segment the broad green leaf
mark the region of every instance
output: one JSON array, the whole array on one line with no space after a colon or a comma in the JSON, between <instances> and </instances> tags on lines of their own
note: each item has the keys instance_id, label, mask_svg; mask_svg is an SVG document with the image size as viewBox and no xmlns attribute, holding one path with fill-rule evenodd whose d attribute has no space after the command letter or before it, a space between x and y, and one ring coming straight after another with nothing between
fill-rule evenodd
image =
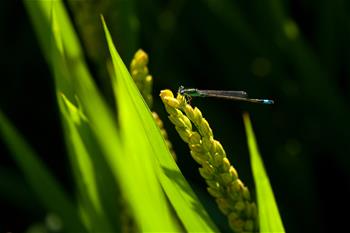
<instances>
[{"instance_id":1,"label":"broad green leaf","mask_svg":"<svg viewBox=\"0 0 350 233\"><path fill-rule=\"evenodd\" d=\"M150 182L146 188L151 191L155 198L147 196L152 202L151 204L161 212L158 213L159 217L169 225L166 229L177 229L170 220L170 213L160 189L155 181L159 182L169 200L185 228L188 232L217 232L218 230L195 195L174 161L154 120L151 113L134 83L127 69L123 63L114 46L110 35L104 20L102 20L106 35L108 45L111 55L113 63L115 75L112 80L117 104L123 141L128 149L130 159L134 161L135 166L138 170L136 176L147 176L147 180ZM148 226L149 223L145 222L141 218L147 214L147 209L139 208L139 221L143 222L144 226ZM157 218L157 213L149 213L150 219Z\"/></svg>"},{"instance_id":2,"label":"broad green leaf","mask_svg":"<svg viewBox=\"0 0 350 233\"><path fill-rule=\"evenodd\" d=\"M147 140L147 136L142 129L142 123L137 118L137 113L133 107L133 104L129 98L118 98L122 96L127 96L126 89L118 89L118 96L117 100L121 132L121 137L123 141L123 145L127 154L126 158L130 164L133 164L132 175L136 182L137 188L132 188L128 190L128 195L133 205L136 218L142 230L146 232L151 231L178 231L180 230L172 217L168 203L159 183L155 171L155 159L151 155L151 149ZM119 75L117 69L116 71L117 75Z\"/></svg>"},{"instance_id":3,"label":"broad green leaf","mask_svg":"<svg viewBox=\"0 0 350 233\"><path fill-rule=\"evenodd\" d=\"M117 220L120 212L117 202L120 198L120 194L116 190L116 178L113 174L103 155L97 141L94 137L95 131L87 124L86 119L78 109L68 100L73 100L80 99L83 107L88 105L94 108L96 101L101 102L96 109L105 107L93 83L84 60L78 39L66 12L62 1L27 1L26 4L28 11L31 16L44 52L55 78L57 97L62 115L62 121L64 126L64 133L67 144L78 193L78 201L84 222L89 231L111 231L111 227L109 222L113 222L114 227L114 231L119 231L120 227ZM83 88L84 94L91 91L93 101L87 100L81 95ZM50 29L42 32L41 27ZM109 127L111 131L114 127ZM65 99L61 96L67 96Z\"/></svg>"},{"instance_id":4,"label":"broad green leaf","mask_svg":"<svg viewBox=\"0 0 350 233\"><path fill-rule=\"evenodd\" d=\"M81 189L81 195L85 190L87 195L82 195L79 201L84 219L91 232L101 231L110 232L110 222L114 227L114 231L121 231L122 225L118 220L127 219L125 207L121 200L122 195L127 197L127 203L132 203L126 193L131 187L135 187L135 180L130 181L124 177L129 177L133 167L132 163L125 163L129 166L125 166L124 154L120 141L116 125L116 120L98 91L94 83L80 52L75 53L74 50L79 51L79 48L75 48L71 51L73 45L67 45L68 40L64 40L66 28L62 27L68 21L60 19L66 15L58 15L53 18L53 29L54 42L52 54L53 68L55 76L57 91L69 94L71 98L74 96L79 100L80 106L86 116L70 102L67 97L64 101L65 105L70 108L70 117L66 118L67 122L72 121L76 123L68 131L66 127L66 136L75 131L75 140L67 143L71 151L79 152L81 154L75 154L77 163L72 163L75 173L81 173L82 179L76 179L76 182ZM117 183L121 186L121 193L118 188ZM89 180L89 185L83 184ZM52 15L56 16L55 10ZM64 111L60 104L63 115Z\"/></svg>"},{"instance_id":5,"label":"broad green leaf","mask_svg":"<svg viewBox=\"0 0 350 233\"><path fill-rule=\"evenodd\" d=\"M70 232L84 232L85 230L78 216L78 209L69 198L63 189L48 170L33 150L20 135L1 111L0 112L0 134L8 147L16 163L23 174L43 205L47 210L55 213L60 217L64 224L64 229Z\"/></svg>"},{"instance_id":6,"label":"broad green leaf","mask_svg":"<svg viewBox=\"0 0 350 233\"><path fill-rule=\"evenodd\" d=\"M252 127L250 119L247 113L243 116L247 137L248 145L250 153L251 163L256 189L257 194L257 198L259 217L260 232L285 232L281 217L279 213L278 208L273 192L271 185L263 164L256 142L255 136Z\"/></svg>"}]
</instances>

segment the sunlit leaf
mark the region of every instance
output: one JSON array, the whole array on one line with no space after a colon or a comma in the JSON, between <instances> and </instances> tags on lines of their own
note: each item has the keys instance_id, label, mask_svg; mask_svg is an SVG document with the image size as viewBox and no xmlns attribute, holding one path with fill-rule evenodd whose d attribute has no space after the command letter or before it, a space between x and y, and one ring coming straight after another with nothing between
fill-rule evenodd
<instances>
[{"instance_id":1,"label":"sunlit leaf","mask_svg":"<svg viewBox=\"0 0 350 233\"><path fill-rule=\"evenodd\" d=\"M150 181L154 182L154 174L156 176L186 230L191 232L196 231L204 232L213 231L217 232L217 229L195 195L174 161L148 108L116 50L106 25L103 20L107 40L114 67L115 77L113 77L113 87L115 92L123 138L131 153L129 156L134 160L141 161L141 171L145 172L137 175L147 175ZM152 203L162 211L164 217L169 218L169 210L166 206L165 200L156 183L152 183L152 187L147 188L154 190L154 194L159 203ZM140 213L140 216L146 215L146 213ZM164 219L172 224L170 220ZM156 200L150 196L151 200ZM142 212L147 210L138 210ZM157 214L154 214L155 219Z\"/></svg>"},{"instance_id":2,"label":"sunlit leaf","mask_svg":"<svg viewBox=\"0 0 350 233\"><path fill-rule=\"evenodd\" d=\"M259 217L260 232L285 232L281 217L279 213L278 208L273 192L269 179L265 170L263 162L259 153L255 137L250 120L249 115L245 113L243 117L244 120L250 154L252 170L256 188Z\"/></svg>"}]
</instances>

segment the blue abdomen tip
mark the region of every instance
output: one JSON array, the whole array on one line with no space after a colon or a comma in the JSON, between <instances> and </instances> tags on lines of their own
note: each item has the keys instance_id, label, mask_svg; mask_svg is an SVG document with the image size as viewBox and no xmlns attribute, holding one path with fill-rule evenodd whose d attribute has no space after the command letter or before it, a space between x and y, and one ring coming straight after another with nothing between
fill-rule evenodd
<instances>
[{"instance_id":1,"label":"blue abdomen tip","mask_svg":"<svg viewBox=\"0 0 350 233\"><path fill-rule=\"evenodd\" d=\"M275 101L266 99L262 101L264 102L262 103L267 104L274 104L274 102Z\"/></svg>"}]
</instances>

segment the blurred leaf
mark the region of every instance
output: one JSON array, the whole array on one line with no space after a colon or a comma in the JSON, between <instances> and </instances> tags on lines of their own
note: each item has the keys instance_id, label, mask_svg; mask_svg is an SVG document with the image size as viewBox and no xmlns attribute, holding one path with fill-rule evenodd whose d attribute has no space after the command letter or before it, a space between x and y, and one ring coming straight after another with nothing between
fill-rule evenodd
<instances>
[{"instance_id":1,"label":"blurred leaf","mask_svg":"<svg viewBox=\"0 0 350 233\"><path fill-rule=\"evenodd\" d=\"M251 163L256 188L259 217L260 232L285 232L283 224L279 213L278 208L269 179L267 175L257 146L254 134L250 120L249 116L246 112L243 117L247 136L248 145L250 153Z\"/></svg>"},{"instance_id":2,"label":"blurred leaf","mask_svg":"<svg viewBox=\"0 0 350 233\"><path fill-rule=\"evenodd\" d=\"M112 106L114 106L112 90L105 61L109 60L109 52L105 45L105 39L103 29L100 23L100 14L104 14L107 19L110 19L110 25L112 29L111 34L119 39L119 45L118 49L123 57L130 61L134 51L136 51L139 38L139 23L135 11L136 9L134 0L102 0L104 1L89 0L79 1L73 0L66 1L74 21L75 28L76 28L84 48L84 53L90 61L89 65L95 72L96 76L94 77L98 85L101 89L106 101Z\"/></svg>"},{"instance_id":3,"label":"blurred leaf","mask_svg":"<svg viewBox=\"0 0 350 233\"><path fill-rule=\"evenodd\" d=\"M95 97L92 92L98 95L97 90L93 83L85 63L81 48L68 16L61 1L34 1L26 4L28 10L31 15L40 40L44 49L43 51L54 74L56 84L57 96L62 116L62 121L65 128L64 132L72 166L78 193L78 201L84 222L90 232L103 231L109 232L113 231L108 220L112 220L113 223L118 222L118 216L120 216L120 208L116 203L120 195L116 195L116 180L113 176L103 156L101 156L100 149L97 145L96 141L93 137L93 132L87 124L87 118L83 115L81 110L76 108L68 99L72 99L77 101L81 89L88 88L92 99ZM81 102L83 106L89 105L94 107L95 101L88 101ZM41 32L40 27L49 27L50 31ZM37 18L40 16L45 15L46 17ZM113 230L119 231L119 227ZM82 96L81 100L86 100ZM117 223L113 226L121 225ZM104 105L100 103L99 106Z\"/></svg>"},{"instance_id":4,"label":"blurred leaf","mask_svg":"<svg viewBox=\"0 0 350 233\"><path fill-rule=\"evenodd\" d=\"M129 159L133 162L134 175L138 177L146 177L147 183L140 184L144 191L143 195L151 201L147 203L149 209L143 209L142 206L137 206L138 210L137 212L139 220L143 225L143 229L150 230L145 227L152 223L164 221L157 226L153 226L149 229L159 229L163 230L167 229L178 230L172 219L169 207L158 183L159 182L180 219L182 223L188 232L198 231L205 232L217 232L218 230L209 217L175 163L148 108L115 48L105 22L103 21L107 40L114 67L113 86L117 103L120 122L121 132L128 154ZM134 201L139 202L135 192ZM150 222L145 222L148 217ZM151 213L151 209L157 212ZM161 216L162 220L158 220Z\"/></svg>"},{"instance_id":5,"label":"blurred leaf","mask_svg":"<svg viewBox=\"0 0 350 233\"><path fill-rule=\"evenodd\" d=\"M70 159L75 177L76 184L78 192L80 204L85 218L86 225L88 225L91 232L98 231L112 232L111 224L108 221L105 211L102 207L101 201L97 184L97 178L99 170L95 170L94 160L102 159L104 157L98 157L98 153L95 154L96 150L92 150L92 147L87 147L86 143L92 141L90 140L84 143L84 139L92 137L89 133L87 121L83 114L63 95L58 100L62 117L66 142L70 153ZM104 181L107 184L105 189L110 189L111 184ZM93 160L93 156L96 158Z\"/></svg>"},{"instance_id":6,"label":"blurred leaf","mask_svg":"<svg viewBox=\"0 0 350 233\"><path fill-rule=\"evenodd\" d=\"M72 0L68 0L68 5L74 17L74 20L82 42L85 46L88 57L97 64L105 69L105 62L109 55L107 50L104 46L104 38L103 29L100 24L100 14L103 14L111 23L111 34L120 40L118 49L123 57L127 58L127 61L131 61L133 52L136 51L139 38L139 22L135 10L136 12L135 0L105 0L101 1L89 0L80 1ZM109 78L103 77L107 80Z\"/></svg>"},{"instance_id":7,"label":"blurred leaf","mask_svg":"<svg viewBox=\"0 0 350 233\"><path fill-rule=\"evenodd\" d=\"M53 5L55 8L55 13L59 19L61 28L64 28L64 35L62 38L63 42L67 48L66 50L72 57L73 55L82 57L82 51L79 42L64 6L63 2L60 0L36 1L31 1L27 0L23 1L26 7L33 24L34 30L36 31L40 46L43 50L43 54L50 65L53 65L50 61L52 54L51 42L52 28L52 13Z\"/></svg>"},{"instance_id":8,"label":"blurred leaf","mask_svg":"<svg viewBox=\"0 0 350 233\"><path fill-rule=\"evenodd\" d=\"M19 134L1 111L0 112L0 133L5 143L11 152L16 163L40 200L47 210L56 213L61 218L64 223L64 228L70 232L84 232L85 230L77 214L77 208L73 204L63 189L53 177L46 167L41 162L36 154L32 149Z\"/></svg>"},{"instance_id":9,"label":"blurred leaf","mask_svg":"<svg viewBox=\"0 0 350 233\"><path fill-rule=\"evenodd\" d=\"M0 166L0 199L16 207L18 207L30 214L33 208L39 209L38 204L37 196L32 192L28 192L29 186L18 171L15 169L10 169L6 165Z\"/></svg>"}]
</instances>

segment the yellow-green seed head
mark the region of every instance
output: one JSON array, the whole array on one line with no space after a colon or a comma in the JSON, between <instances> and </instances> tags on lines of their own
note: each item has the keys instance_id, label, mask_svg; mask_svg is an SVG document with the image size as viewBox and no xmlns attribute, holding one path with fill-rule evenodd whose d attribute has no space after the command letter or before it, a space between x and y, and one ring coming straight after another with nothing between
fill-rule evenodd
<instances>
[{"instance_id":1,"label":"yellow-green seed head","mask_svg":"<svg viewBox=\"0 0 350 233\"><path fill-rule=\"evenodd\" d=\"M149 83L153 81L153 77L151 75L147 75L147 76L145 80L146 83Z\"/></svg>"},{"instance_id":2,"label":"yellow-green seed head","mask_svg":"<svg viewBox=\"0 0 350 233\"><path fill-rule=\"evenodd\" d=\"M186 142L187 143L188 143L191 133L191 131L185 128L179 127L177 126L175 127L182 140Z\"/></svg>"},{"instance_id":3,"label":"yellow-green seed head","mask_svg":"<svg viewBox=\"0 0 350 233\"><path fill-rule=\"evenodd\" d=\"M221 212L225 214L226 215L232 211L232 210L226 198L218 198L217 197L216 202Z\"/></svg>"},{"instance_id":4,"label":"yellow-green seed head","mask_svg":"<svg viewBox=\"0 0 350 233\"><path fill-rule=\"evenodd\" d=\"M216 153L224 155L226 158L226 154L220 142L216 140L214 140L214 144L213 147Z\"/></svg>"},{"instance_id":5,"label":"yellow-green seed head","mask_svg":"<svg viewBox=\"0 0 350 233\"><path fill-rule=\"evenodd\" d=\"M250 208L249 206L250 214L251 218L253 219L257 219L258 212L256 204L253 202L251 203L250 204Z\"/></svg>"},{"instance_id":6,"label":"yellow-green seed head","mask_svg":"<svg viewBox=\"0 0 350 233\"><path fill-rule=\"evenodd\" d=\"M242 195L245 200L250 200L251 198L249 190L247 187L243 186L242 189Z\"/></svg>"},{"instance_id":7,"label":"yellow-green seed head","mask_svg":"<svg viewBox=\"0 0 350 233\"><path fill-rule=\"evenodd\" d=\"M243 232L243 230L245 223L235 212L231 212L228 217L230 227L236 232Z\"/></svg>"},{"instance_id":8,"label":"yellow-green seed head","mask_svg":"<svg viewBox=\"0 0 350 233\"><path fill-rule=\"evenodd\" d=\"M195 161L201 165L206 161L207 161L207 156L205 156L201 153L198 153L192 150L190 152L192 157Z\"/></svg>"},{"instance_id":9,"label":"yellow-green seed head","mask_svg":"<svg viewBox=\"0 0 350 233\"><path fill-rule=\"evenodd\" d=\"M242 182L240 182L242 181L238 179L236 180L235 181L231 183L232 191L234 192L241 193L241 191L244 186Z\"/></svg>"},{"instance_id":10,"label":"yellow-green seed head","mask_svg":"<svg viewBox=\"0 0 350 233\"><path fill-rule=\"evenodd\" d=\"M189 123L185 120L188 118L184 117L180 117L172 115L170 115L169 118L170 121L176 126L180 128L188 129L191 130L192 128L190 123L190 125L186 124Z\"/></svg>"},{"instance_id":11,"label":"yellow-green seed head","mask_svg":"<svg viewBox=\"0 0 350 233\"><path fill-rule=\"evenodd\" d=\"M230 176L233 177L233 180L238 179L238 174L236 170L233 166L230 166L229 171Z\"/></svg>"},{"instance_id":12,"label":"yellow-green seed head","mask_svg":"<svg viewBox=\"0 0 350 233\"><path fill-rule=\"evenodd\" d=\"M184 108L184 111L186 115L187 115L189 119L193 121L194 117L195 117L194 113L194 109L188 104L186 104Z\"/></svg>"},{"instance_id":13,"label":"yellow-green seed head","mask_svg":"<svg viewBox=\"0 0 350 233\"><path fill-rule=\"evenodd\" d=\"M201 144L190 144L189 146L191 151L194 151L198 153L206 153Z\"/></svg>"},{"instance_id":14,"label":"yellow-green seed head","mask_svg":"<svg viewBox=\"0 0 350 233\"><path fill-rule=\"evenodd\" d=\"M131 69L137 69L138 67L142 67L147 66L148 62L149 58L148 60L148 55L141 49L140 49L135 53L134 58L131 64Z\"/></svg>"},{"instance_id":15,"label":"yellow-green seed head","mask_svg":"<svg viewBox=\"0 0 350 233\"><path fill-rule=\"evenodd\" d=\"M212 141L213 143L213 138L212 136L206 137L208 136L203 136L202 134L202 140L203 146L206 151L211 151L211 149L213 144Z\"/></svg>"},{"instance_id":16,"label":"yellow-green seed head","mask_svg":"<svg viewBox=\"0 0 350 233\"><path fill-rule=\"evenodd\" d=\"M167 89L163 90L160 92L160 96L163 100L164 97L169 97L174 98L174 96L171 90Z\"/></svg>"},{"instance_id":17,"label":"yellow-green seed head","mask_svg":"<svg viewBox=\"0 0 350 233\"><path fill-rule=\"evenodd\" d=\"M192 124L190 120L188 118L188 116L187 118L184 114L182 118L182 119L184 123L188 129L192 130Z\"/></svg>"},{"instance_id":18,"label":"yellow-green seed head","mask_svg":"<svg viewBox=\"0 0 350 233\"><path fill-rule=\"evenodd\" d=\"M187 104L185 96L178 94L176 98L179 102L181 104L181 108L184 108Z\"/></svg>"},{"instance_id":19,"label":"yellow-green seed head","mask_svg":"<svg viewBox=\"0 0 350 233\"><path fill-rule=\"evenodd\" d=\"M235 178L230 175L232 174L227 173L223 173L219 175L220 178L223 184L226 186L234 180Z\"/></svg>"},{"instance_id":20,"label":"yellow-green seed head","mask_svg":"<svg viewBox=\"0 0 350 233\"><path fill-rule=\"evenodd\" d=\"M165 105L166 111L170 114L168 115L177 116L181 117L182 115L181 111L168 105ZM167 104L164 102L163 102L163 103Z\"/></svg>"},{"instance_id":21,"label":"yellow-green seed head","mask_svg":"<svg viewBox=\"0 0 350 233\"><path fill-rule=\"evenodd\" d=\"M247 218L254 219L256 216L256 211L257 211L255 203L251 203L247 204L245 211L245 214Z\"/></svg>"},{"instance_id":22,"label":"yellow-green seed head","mask_svg":"<svg viewBox=\"0 0 350 233\"><path fill-rule=\"evenodd\" d=\"M220 210L228 216L230 227L236 232L246 232L258 229L256 221L256 205L250 201L250 193L239 178L237 172L231 164L227 157L222 145L218 141L213 138L213 133L206 119L203 118L201 111L197 108L193 108L186 102L186 98L178 93L176 100L170 90L161 91L161 97L170 116L169 118L174 125L180 136L188 145L190 149L192 158L202 166L199 170L200 174L205 180L208 186L207 190L215 198Z\"/></svg>"},{"instance_id":23,"label":"yellow-green seed head","mask_svg":"<svg viewBox=\"0 0 350 233\"><path fill-rule=\"evenodd\" d=\"M194 116L193 120L196 125L200 125L202 119L203 119L201 111L196 107L193 109L193 118Z\"/></svg>"},{"instance_id":24,"label":"yellow-green seed head","mask_svg":"<svg viewBox=\"0 0 350 233\"><path fill-rule=\"evenodd\" d=\"M135 81L140 82L144 82L146 78L144 78L148 75L149 71L147 67L139 67L136 69L131 71L131 74Z\"/></svg>"},{"instance_id":25,"label":"yellow-green seed head","mask_svg":"<svg viewBox=\"0 0 350 233\"><path fill-rule=\"evenodd\" d=\"M209 180L213 178L213 173L208 172L208 170L207 170L202 167L200 169L199 167L199 172L200 174L204 179Z\"/></svg>"},{"instance_id":26,"label":"yellow-green seed head","mask_svg":"<svg viewBox=\"0 0 350 233\"><path fill-rule=\"evenodd\" d=\"M206 173L210 174L214 174L215 170L215 169L212 165L207 162L203 164L203 168L206 172Z\"/></svg>"},{"instance_id":27,"label":"yellow-green seed head","mask_svg":"<svg viewBox=\"0 0 350 233\"><path fill-rule=\"evenodd\" d=\"M152 115L154 119L155 119L157 124L160 128L164 130L163 128L164 126L162 121L156 112L152 112Z\"/></svg>"},{"instance_id":28,"label":"yellow-green seed head","mask_svg":"<svg viewBox=\"0 0 350 233\"><path fill-rule=\"evenodd\" d=\"M198 129L201 135L204 136L210 137L211 136L212 138L213 134L212 131L209 125L209 124L206 119L202 118L202 120L198 126Z\"/></svg>"},{"instance_id":29,"label":"yellow-green seed head","mask_svg":"<svg viewBox=\"0 0 350 233\"><path fill-rule=\"evenodd\" d=\"M222 193L219 191L211 187L207 187L207 191L214 197L219 198L217 197L222 197Z\"/></svg>"},{"instance_id":30,"label":"yellow-green seed head","mask_svg":"<svg viewBox=\"0 0 350 233\"><path fill-rule=\"evenodd\" d=\"M206 180L206 182L208 185L208 186L217 190L220 190L220 186L219 182L218 182L215 180Z\"/></svg>"},{"instance_id":31,"label":"yellow-green seed head","mask_svg":"<svg viewBox=\"0 0 350 233\"><path fill-rule=\"evenodd\" d=\"M190 137L190 143L193 144L200 144L201 142L201 138L199 134L200 133L194 132L192 132L192 135Z\"/></svg>"},{"instance_id":32,"label":"yellow-green seed head","mask_svg":"<svg viewBox=\"0 0 350 233\"><path fill-rule=\"evenodd\" d=\"M228 185L227 188L228 195L231 200L237 201L241 199L242 199L241 196L240 190L239 179L235 180Z\"/></svg>"},{"instance_id":33,"label":"yellow-green seed head","mask_svg":"<svg viewBox=\"0 0 350 233\"><path fill-rule=\"evenodd\" d=\"M245 203L242 201L237 201L237 202L234 207L235 210L240 213L241 212L245 209Z\"/></svg>"},{"instance_id":34,"label":"yellow-green seed head","mask_svg":"<svg viewBox=\"0 0 350 233\"><path fill-rule=\"evenodd\" d=\"M223 166L223 159L224 159L223 155L217 154L218 153L213 154L211 153L213 156L210 161L212 165L224 171L223 169L220 168Z\"/></svg>"},{"instance_id":35,"label":"yellow-green seed head","mask_svg":"<svg viewBox=\"0 0 350 233\"><path fill-rule=\"evenodd\" d=\"M140 49L136 52L132 61L130 65L130 71L131 75L137 86L139 90L146 102L149 107L151 107L153 102L152 91L153 80L151 75L149 75L149 71L147 66L148 62L148 56L145 52Z\"/></svg>"},{"instance_id":36,"label":"yellow-green seed head","mask_svg":"<svg viewBox=\"0 0 350 233\"><path fill-rule=\"evenodd\" d=\"M147 75L144 81L144 86L145 92L151 94L152 90L153 81L153 77L151 75Z\"/></svg>"},{"instance_id":37,"label":"yellow-green seed head","mask_svg":"<svg viewBox=\"0 0 350 233\"><path fill-rule=\"evenodd\" d=\"M178 108L180 105L179 101L177 99L170 97L164 97L163 101L171 107L174 108Z\"/></svg>"},{"instance_id":38,"label":"yellow-green seed head","mask_svg":"<svg viewBox=\"0 0 350 233\"><path fill-rule=\"evenodd\" d=\"M230 161L225 157L222 162L223 162L222 167L223 171L229 171L229 170L231 166Z\"/></svg>"},{"instance_id":39,"label":"yellow-green seed head","mask_svg":"<svg viewBox=\"0 0 350 233\"><path fill-rule=\"evenodd\" d=\"M247 232L253 232L254 230L254 221L249 219L250 220L246 220L244 226L244 231Z\"/></svg>"}]
</instances>

